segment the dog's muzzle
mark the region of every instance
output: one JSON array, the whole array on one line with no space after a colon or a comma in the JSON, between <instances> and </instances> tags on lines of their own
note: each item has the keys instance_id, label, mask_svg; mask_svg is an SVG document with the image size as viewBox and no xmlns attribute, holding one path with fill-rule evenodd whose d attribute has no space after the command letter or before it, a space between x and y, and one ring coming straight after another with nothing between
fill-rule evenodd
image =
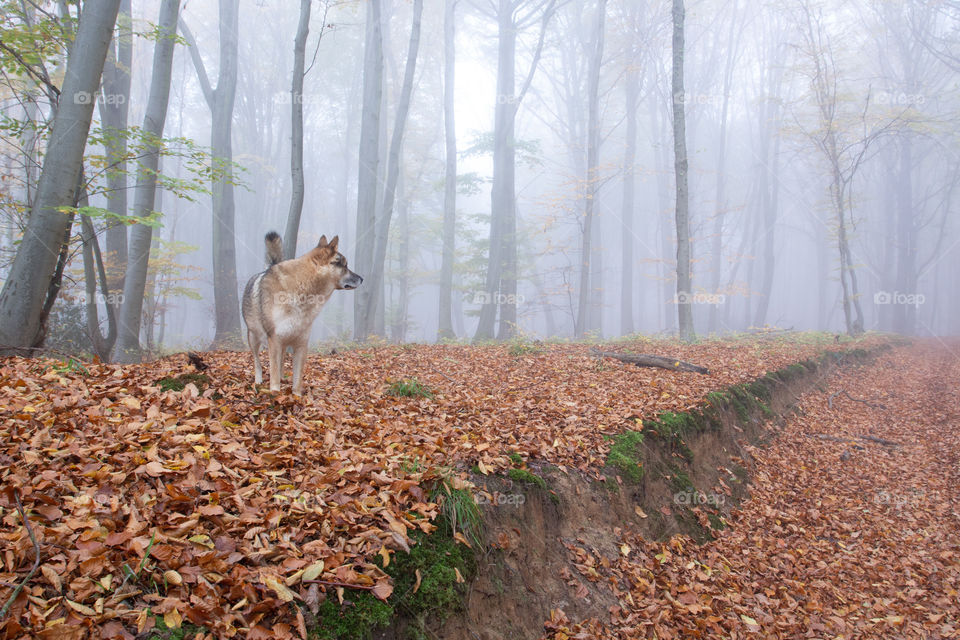
<instances>
[{"instance_id":1,"label":"dog's muzzle","mask_svg":"<svg viewBox=\"0 0 960 640\"><path fill-rule=\"evenodd\" d=\"M351 272L348 276L341 281L341 285L343 289L350 290L355 289L361 285L364 279L356 273Z\"/></svg>"}]
</instances>

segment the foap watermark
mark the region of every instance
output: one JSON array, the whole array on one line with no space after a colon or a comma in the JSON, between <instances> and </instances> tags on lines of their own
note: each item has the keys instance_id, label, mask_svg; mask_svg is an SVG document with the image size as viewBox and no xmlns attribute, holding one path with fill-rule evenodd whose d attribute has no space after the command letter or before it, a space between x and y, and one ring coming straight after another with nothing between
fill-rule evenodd
<instances>
[{"instance_id":1,"label":"foap watermark","mask_svg":"<svg viewBox=\"0 0 960 640\"><path fill-rule=\"evenodd\" d=\"M723 494L707 493L695 490L689 489L686 491L675 493L673 497L674 503L678 505L691 506L705 506L718 507L724 505L726 499Z\"/></svg>"},{"instance_id":2,"label":"foap watermark","mask_svg":"<svg viewBox=\"0 0 960 640\"><path fill-rule=\"evenodd\" d=\"M877 104L885 105L900 106L923 105L926 101L926 95L919 93L912 93L879 91L876 96L875 100Z\"/></svg>"},{"instance_id":3,"label":"foap watermark","mask_svg":"<svg viewBox=\"0 0 960 640\"><path fill-rule=\"evenodd\" d=\"M719 94L683 92L675 94L676 100L679 104L690 105L721 105L723 97Z\"/></svg>"},{"instance_id":4,"label":"foap watermark","mask_svg":"<svg viewBox=\"0 0 960 640\"><path fill-rule=\"evenodd\" d=\"M889 505L896 508L915 507L928 500L927 493L921 490L915 489L904 492L892 492L884 490L876 492L873 499L874 503L878 505Z\"/></svg>"},{"instance_id":5,"label":"foap watermark","mask_svg":"<svg viewBox=\"0 0 960 640\"><path fill-rule=\"evenodd\" d=\"M302 105L314 99L305 97L303 93L279 92L274 95L274 101L276 104L285 105L298 104Z\"/></svg>"},{"instance_id":6,"label":"foap watermark","mask_svg":"<svg viewBox=\"0 0 960 640\"><path fill-rule=\"evenodd\" d=\"M874 293L874 304L879 305L909 305L918 307L925 303L925 296L921 293L907 293L896 291L892 292L884 291L879 291Z\"/></svg>"},{"instance_id":7,"label":"foap watermark","mask_svg":"<svg viewBox=\"0 0 960 640\"><path fill-rule=\"evenodd\" d=\"M524 303L525 299L522 294L507 294L499 292L475 292L471 303L481 305L489 304L508 305L519 305Z\"/></svg>"},{"instance_id":8,"label":"foap watermark","mask_svg":"<svg viewBox=\"0 0 960 640\"><path fill-rule=\"evenodd\" d=\"M329 298L329 295L321 294L298 293L284 292L278 292L273 297L275 304L281 305L304 306L312 306L325 304Z\"/></svg>"},{"instance_id":9,"label":"foap watermark","mask_svg":"<svg viewBox=\"0 0 960 640\"><path fill-rule=\"evenodd\" d=\"M108 105L121 105L125 103L128 98L123 94L112 94L100 92L98 93L93 93L85 91L79 91L74 94L73 98L74 104L92 104L98 100Z\"/></svg>"},{"instance_id":10,"label":"foap watermark","mask_svg":"<svg viewBox=\"0 0 960 640\"><path fill-rule=\"evenodd\" d=\"M116 292L105 294L98 292L92 296L92 301L98 304L113 306L122 305L124 301L124 294L121 292ZM77 303L85 305L91 300L86 291L81 291L74 296Z\"/></svg>"},{"instance_id":11,"label":"foap watermark","mask_svg":"<svg viewBox=\"0 0 960 640\"><path fill-rule=\"evenodd\" d=\"M500 507L507 506L518 507L524 505L526 499L525 495L521 493L517 493L513 494L496 492L489 494L485 492L479 492L476 497L476 501L478 505L483 505L487 504Z\"/></svg>"},{"instance_id":12,"label":"foap watermark","mask_svg":"<svg viewBox=\"0 0 960 640\"><path fill-rule=\"evenodd\" d=\"M688 292L678 292L674 297L673 304L703 304L714 305L725 304L726 300L726 295L717 293L712 294L703 292L692 293Z\"/></svg>"}]
</instances>

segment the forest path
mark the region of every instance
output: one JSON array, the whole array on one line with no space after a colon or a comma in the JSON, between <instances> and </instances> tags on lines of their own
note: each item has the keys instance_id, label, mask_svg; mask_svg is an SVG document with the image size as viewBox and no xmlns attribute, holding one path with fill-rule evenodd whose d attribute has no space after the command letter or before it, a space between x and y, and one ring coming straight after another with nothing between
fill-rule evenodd
<instances>
[{"instance_id":1,"label":"forest path","mask_svg":"<svg viewBox=\"0 0 960 640\"><path fill-rule=\"evenodd\" d=\"M840 368L824 378L817 389L799 397L796 412L768 447L751 449L756 465L750 499L735 512L731 525L712 542L699 547L678 536L665 543L651 543L625 532L623 555L611 560L607 573L621 606L608 621L592 620L570 626L561 613L546 623L552 637L585 632L599 637L715 637L960 638L960 344L932 341L894 348L865 366Z\"/></svg>"}]
</instances>

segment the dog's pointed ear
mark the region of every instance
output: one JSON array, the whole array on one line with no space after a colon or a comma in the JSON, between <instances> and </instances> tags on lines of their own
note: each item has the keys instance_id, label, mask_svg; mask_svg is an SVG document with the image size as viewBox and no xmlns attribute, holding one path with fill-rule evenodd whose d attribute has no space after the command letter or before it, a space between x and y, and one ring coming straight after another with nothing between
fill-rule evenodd
<instances>
[{"instance_id":1,"label":"dog's pointed ear","mask_svg":"<svg viewBox=\"0 0 960 640\"><path fill-rule=\"evenodd\" d=\"M327 244L326 236L322 235L317 245L318 248L322 248L326 246Z\"/></svg>"},{"instance_id":2,"label":"dog's pointed ear","mask_svg":"<svg viewBox=\"0 0 960 640\"><path fill-rule=\"evenodd\" d=\"M332 252L337 252L339 238L338 235L333 237L333 239L329 242L328 247Z\"/></svg>"}]
</instances>

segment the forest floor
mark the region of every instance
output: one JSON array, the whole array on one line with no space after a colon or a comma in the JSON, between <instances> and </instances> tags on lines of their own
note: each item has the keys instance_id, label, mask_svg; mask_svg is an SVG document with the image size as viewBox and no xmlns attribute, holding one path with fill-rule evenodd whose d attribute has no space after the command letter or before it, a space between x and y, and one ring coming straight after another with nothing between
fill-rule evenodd
<instances>
[{"instance_id":1,"label":"forest floor","mask_svg":"<svg viewBox=\"0 0 960 640\"><path fill-rule=\"evenodd\" d=\"M622 542L627 553L615 558L589 558L589 550L578 549L575 560L589 579L609 583L619 603L608 618L571 622L559 611L548 624L550 638L805 638L960 638L960 367L960 344L931 341L895 348L864 368L836 370L822 387L800 396L795 411L771 446L751 450L756 466L750 496L715 540L699 547L680 535L656 544L624 531Z\"/></svg>"},{"instance_id":2,"label":"forest floor","mask_svg":"<svg viewBox=\"0 0 960 640\"><path fill-rule=\"evenodd\" d=\"M204 628L213 637L305 637L304 610L353 588L388 600L395 585L385 566L434 529L442 512L437 486L471 492L468 472L501 475L521 460L601 478L612 435L623 432L624 423L701 406L709 392L746 382L829 350L869 349L890 340L878 335L835 345L833 336L800 334L706 341L691 345L649 339L605 345L604 349L658 354L707 366L709 375L644 368L591 357L586 344L412 345L356 348L308 359L304 397L254 388L250 353L203 353L208 370L196 372L183 355L135 366L8 358L0 364L0 596L5 603L18 584L25 584L0 622L2 637L127 638L160 626ZM752 451L758 465L752 496L717 540L699 547L679 535L661 545L622 531L625 554L597 559L589 579L609 584L619 604L606 619L570 620L558 609L545 624L549 637L739 637L751 631L772 637L794 637L804 625L816 636L958 637L958 444L960 359L943 346L925 343L885 353L867 370L840 370L830 388L849 392L835 397L816 391L802 397L798 413L771 447ZM897 444L858 440L863 435Z\"/></svg>"}]
</instances>

